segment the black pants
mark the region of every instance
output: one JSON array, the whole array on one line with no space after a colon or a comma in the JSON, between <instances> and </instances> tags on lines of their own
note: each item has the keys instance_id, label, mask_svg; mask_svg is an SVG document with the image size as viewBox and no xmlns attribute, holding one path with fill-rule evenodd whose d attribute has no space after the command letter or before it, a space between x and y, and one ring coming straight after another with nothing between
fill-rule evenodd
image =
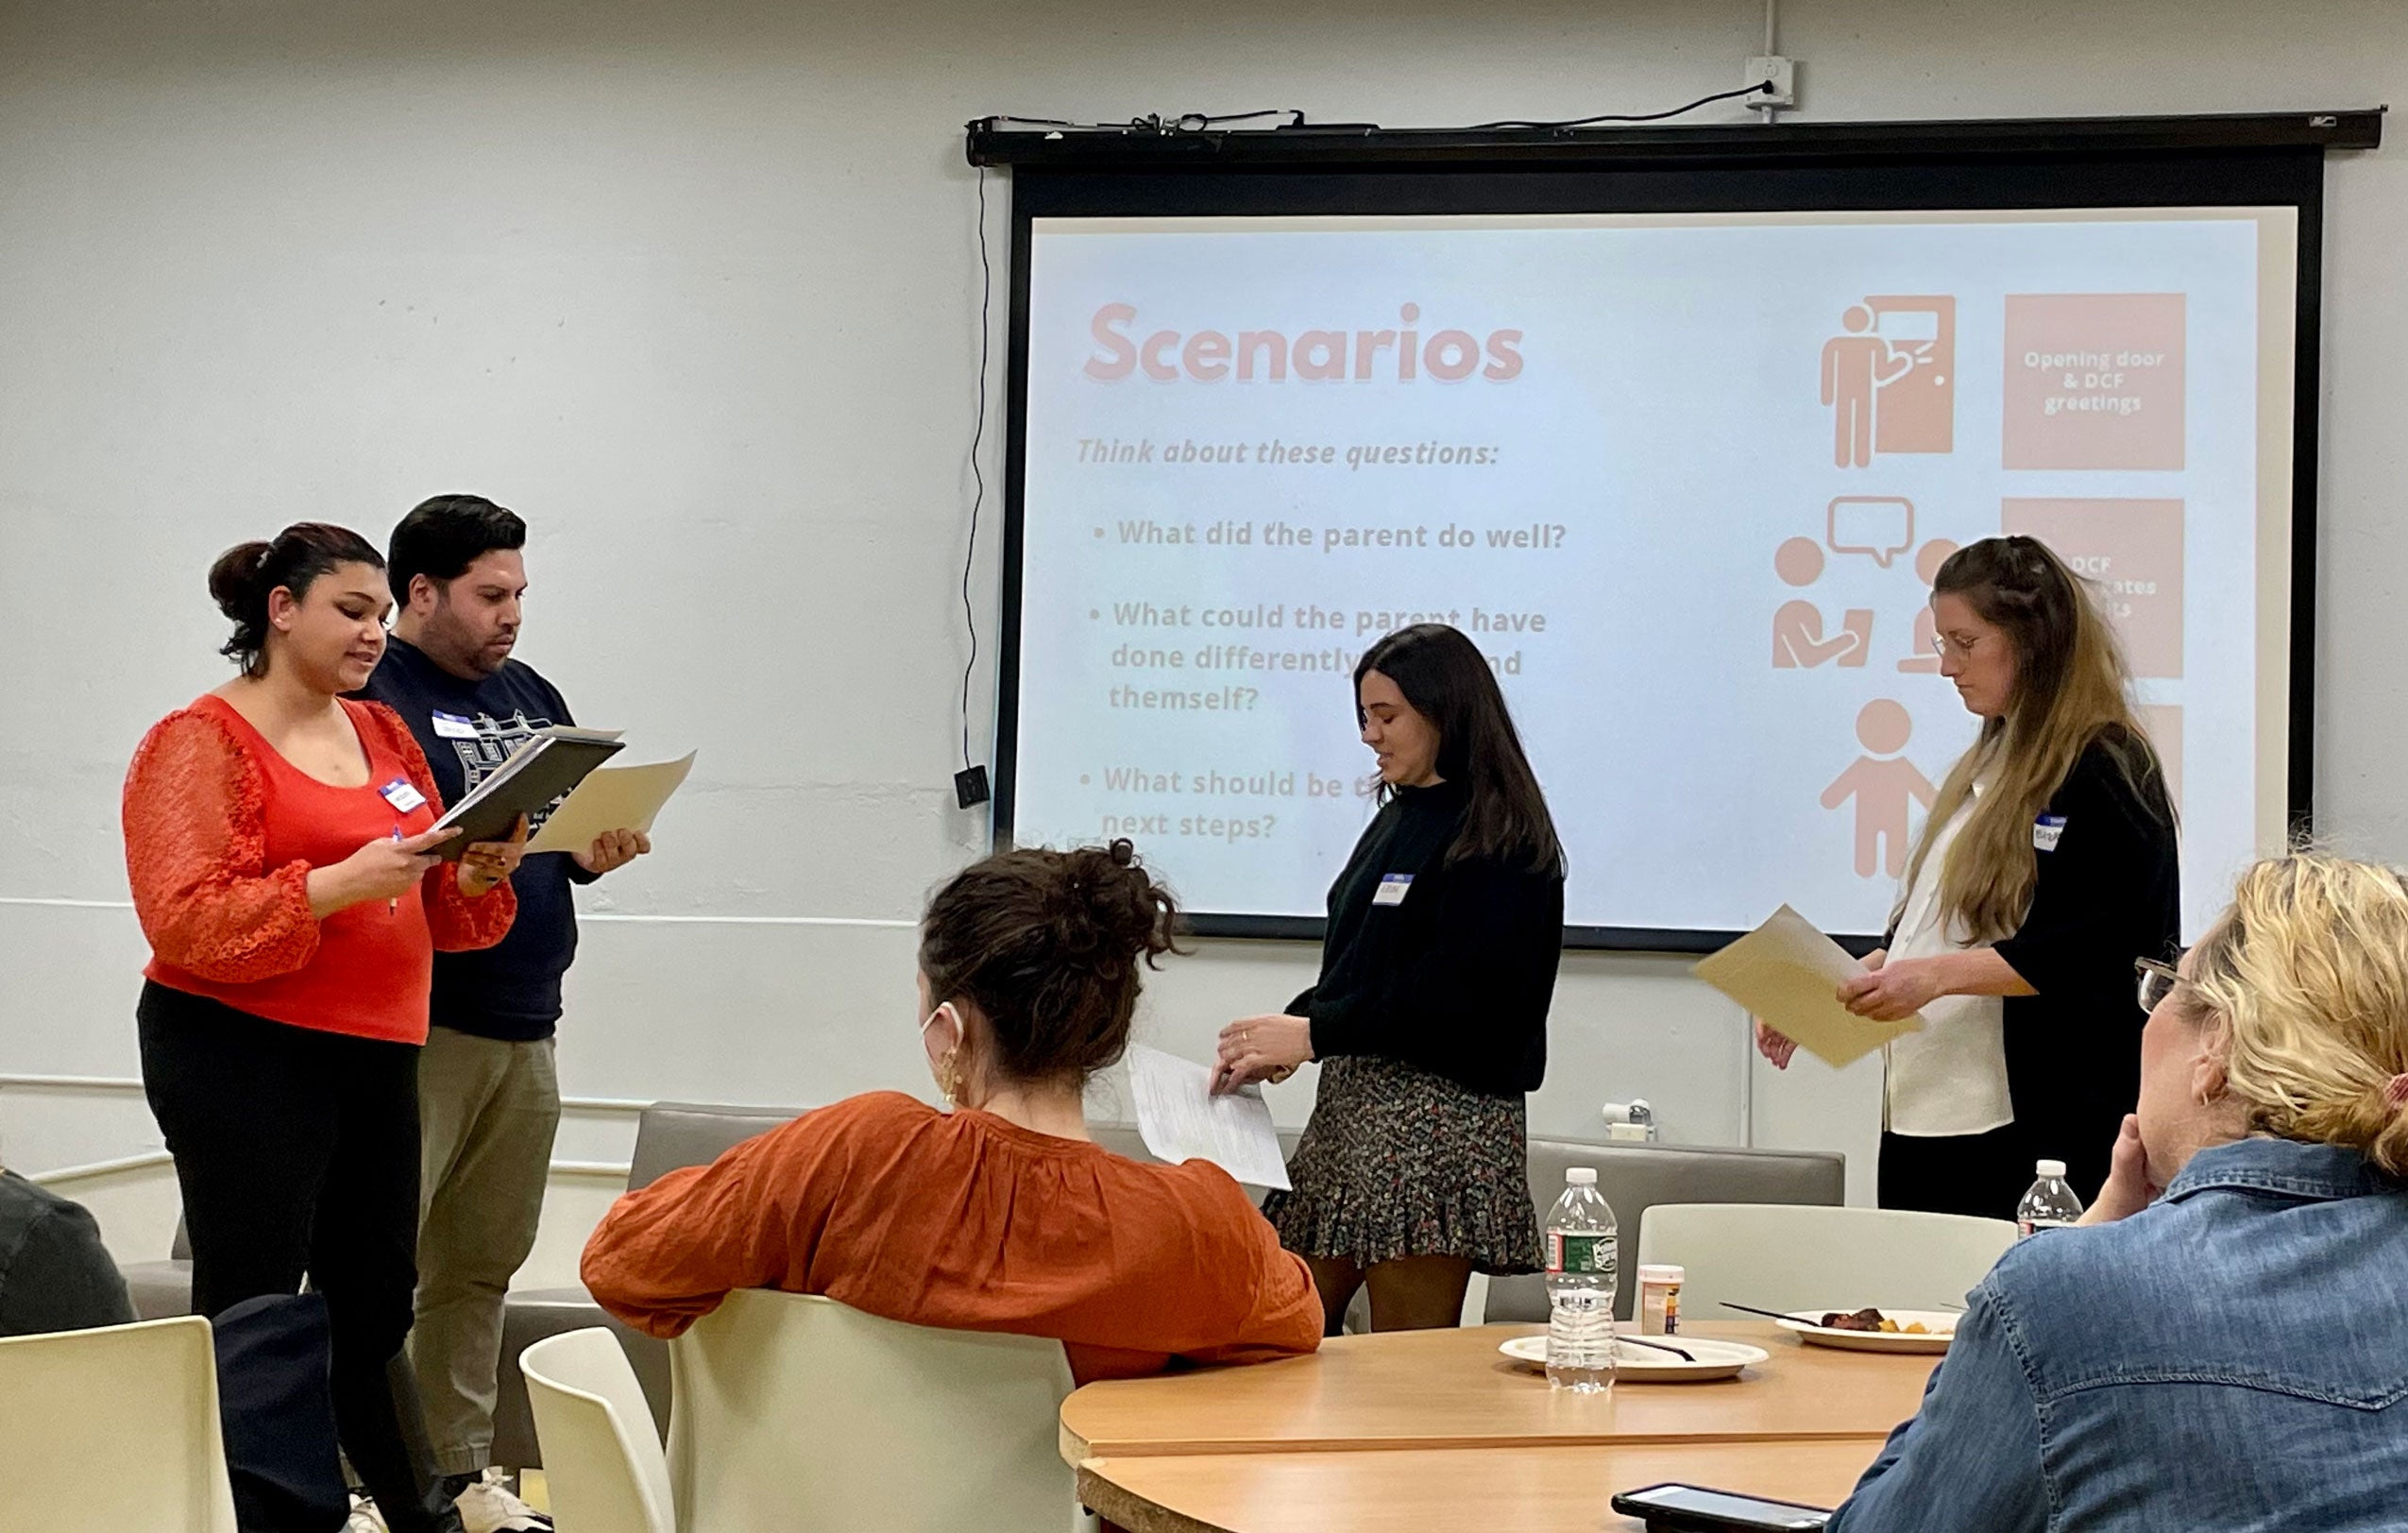
<instances>
[{"instance_id":1,"label":"black pants","mask_svg":"<svg viewBox=\"0 0 2408 1533\"><path fill-rule=\"evenodd\" d=\"M247 1298L298 1292L304 1275L327 1303L333 1414L342 1447L396 1533L455 1527L432 1474L423 1414L402 1350L413 1320L419 1164L415 1046L323 1032L265 1020L209 999L146 982L137 1011L145 1093L176 1163L194 1260L194 1311L212 1318Z\"/></svg>"},{"instance_id":2,"label":"black pants","mask_svg":"<svg viewBox=\"0 0 2408 1533\"><path fill-rule=\"evenodd\" d=\"M2010 1124L1985 1133L1937 1137L1910 1136L1883 1132L1879 1145L1877 1200L1880 1208L1925 1211L2013 1220L2018 1202L2034 1179L2034 1161L2018 1125Z\"/></svg>"}]
</instances>

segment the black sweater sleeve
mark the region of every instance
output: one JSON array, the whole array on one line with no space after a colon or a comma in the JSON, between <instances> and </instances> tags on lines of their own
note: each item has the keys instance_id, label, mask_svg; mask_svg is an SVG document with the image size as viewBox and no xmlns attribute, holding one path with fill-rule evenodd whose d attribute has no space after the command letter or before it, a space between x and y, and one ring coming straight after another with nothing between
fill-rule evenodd
<instances>
[{"instance_id":1,"label":"black sweater sleeve","mask_svg":"<svg viewBox=\"0 0 2408 1533\"><path fill-rule=\"evenodd\" d=\"M2094 741L2078 758L2044 811L2057 825L2054 849L2036 850L2037 877L2030 908L2016 933L1995 944L1995 950L2040 996L2113 996L2132 987L2135 958L2167 959L2179 912L2179 868L2174 822L2160 785L2154 778L2136 792L2105 746Z\"/></svg>"},{"instance_id":2,"label":"black sweater sleeve","mask_svg":"<svg viewBox=\"0 0 2408 1533\"><path fill-rule=\"evenodd\" d=\"M1413 933L1376 996L1335 1007L1307 993L1314 1055L1376 1054L1396 1058L1484 1092L1517 1094L1536 1090L1544 1078L1546 1024L1561 955L1564 885L1560 876L1474 860L1457 863L1423 877L1436 887L1416 893L1429 899L1412 923Z\"/></svg>"}]
</instances>

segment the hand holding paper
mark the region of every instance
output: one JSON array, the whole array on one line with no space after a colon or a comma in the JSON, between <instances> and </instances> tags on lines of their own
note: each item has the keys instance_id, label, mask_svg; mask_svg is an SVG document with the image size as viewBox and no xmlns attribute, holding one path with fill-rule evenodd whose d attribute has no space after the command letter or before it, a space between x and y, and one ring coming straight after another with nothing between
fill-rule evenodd
<instances>
[{"instance_id":1,"label":"hand holding paper","mask_svg":"<svg viewBox=\"0 0 2408 1533\"><path fill-rule=\"evenodd\" d=\"M603 832L585 851L573 851L569 854L580 868L587 874L598 876L613 870L651 851L649 836L643 831L629 829L616 829Z\"/></svg>"},{"instance_id":2,"label":"hand holding paper","mask_svg":"<svg viewBox=\"0 0 2408 1533\"><path fill-rule=\"evenodd\" d=\"M1869 973L1864 966L1786 904L1757 928L1695 965L1694 974L1738 1002L1766 1024L1833 1066L1844 1065L1904 1032L1920 1031L1925 1022L1919 1013L1893 1021L1877 1022L1851 1013L1838 998L1840 987Z\"/></svg>"},{"instance_id":3,"label":"hand holding paper","mask_svg":"<svg viewBox=\"0 0 2408 1533\"><path fill-rule=\"evenodd\" d=\"M1214 1163L1242 1184L1285 1190L1291 1186L1269 1110L1255 1087L1217 1096L1211 1091L1214 1068L1137 1044L1127 1052L1128 1075L1142 1138L1150 1153L1168 1163L1202 1158Z\"/></svg>"}]
</instances>

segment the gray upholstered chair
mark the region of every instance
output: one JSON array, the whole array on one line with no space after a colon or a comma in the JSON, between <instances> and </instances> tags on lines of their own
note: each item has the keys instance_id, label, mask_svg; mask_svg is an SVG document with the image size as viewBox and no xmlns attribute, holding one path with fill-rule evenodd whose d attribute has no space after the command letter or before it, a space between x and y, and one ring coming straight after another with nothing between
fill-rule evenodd
<instances>
[{"instance_id":1,"label":"gray upholstered chair","mask_svg":"<svg viewBox=\"0 0 2408 1533\"><path fill-rule=\"evenodd\" d=\"M1145 1146L1139 1130L1133 1124L1114 1123L1095 1123L1090 1125L1090 1133L1096 1143L1117 1154L1131 1160L1149 1163L1155 1159Z\"/></svg>"},{"instance_id":2,"label":"gray upholstered chair","mask_svg":"<svg viewBox=\"0 0 2408 1533\"><path fill-rule=\"evenodd\" d=\"M178 1216L168 1259L120 1264L137 1320L144 1321L183 1316L192 1313L193 1270L191 1246L185 1221Z\"/></svg>"},{"instance_id":3,"label":"gray upholstered chair","mask_svg":"<svg viewBox=\"0 0 2408 1533\"><path fill-rule=\"evenodd\" d=\"M658 1430L666 1432L670 1398L667 1344L624 1326L605 1314L582 1286L512 1291L506 1299L491 1462L512 1469L541 1467L540 1455L518 1358L527 1347L549 1337L595 1326L607 1326L618 1337L642 1387ZM709 1163L737 1144L790 1121L802 1110L657 1102L642 1111L631 1164L629 1189L644 1187L670 1170Z\"/></svg>"},{"instance_id":4,"label":"gray upholstered chair","mask_svg":"<svg viewBox=\"0 0 2408 1533\"><path fill-rule=\"evenodd\" d=\"M1619 1285L1615 1309L1619 1319L1631 1318L1636 1289L1636 1271L1641 1214L1655 1203L1731 1203L1839 1205L1844 1201L1844 1156L1835 1152L1749 1150L1624 1142L1605 1144L1534 1138L1529 1141L1530 1196L1541 1222L1565 1187L1565 1172L1574 1165L1596 1167L1599 1189L1617 1215ZM1543 1279L1529 1275L1490 1280L1485 1313L1487 1321L1545 1321L1549 1314Z\"/></svg>"}]
</instances>

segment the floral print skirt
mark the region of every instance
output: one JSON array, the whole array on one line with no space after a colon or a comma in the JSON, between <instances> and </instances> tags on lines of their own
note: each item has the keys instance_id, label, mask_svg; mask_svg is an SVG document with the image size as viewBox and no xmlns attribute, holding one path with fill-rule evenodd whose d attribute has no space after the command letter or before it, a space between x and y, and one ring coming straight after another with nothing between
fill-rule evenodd
<instances>
[{"instance_id":1,"label":"floral print skirt","mask_svg":"<svg viewBox=\"0 0 2408 1533\"><path fill-rule=\"evenodd\" d=\"M1542 1268L1527 1166L1525 1098L1480 1093L1433 1072L1381 1056L1341 1056L1322 1064L1314 1108L1289 1167L1294 1191L1270 1193L1263 1205L1286 1248L1301 1255L1350 1261L1362 1267L1407 1256L1445 1255L1469 1258L1476 1271L1497 1275L1536 1272Z\"/></svg>"}]
</instances>

